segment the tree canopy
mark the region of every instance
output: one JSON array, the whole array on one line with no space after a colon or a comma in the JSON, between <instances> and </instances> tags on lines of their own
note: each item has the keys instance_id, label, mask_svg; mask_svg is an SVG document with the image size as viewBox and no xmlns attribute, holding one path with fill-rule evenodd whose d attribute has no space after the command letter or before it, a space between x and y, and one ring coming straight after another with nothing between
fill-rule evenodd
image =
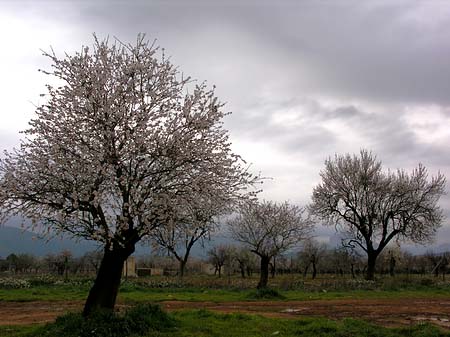
<instances>
[{"instance_id":1,"label":"tree canopy","mask_svg":"<svg viewBox=\"0 0 450 337\"><path fill-rule=\"evenodd\" d=\"M314 188L310 210L315 215L329 224L337 226L338 230L344 235L344 245L361 248L368 256L367 278L372 279L376 258L388 243L394 239L400 241L408 241L416 243L425 243L432 239L443 218L442 211L438 204L439 198L445 193L445 177L440 173L428 179L427 169L421 164L410 173L403 170L391 171L383 171L381 163L372 153L366 150L361 150L360 155L338 155L325 161L325 169L320 172L322 182Z\"/></svg>"},{"instance_id":2,"label":"tree canopy","mask_svg":"<svg viewBox=\"0 0 450 337\"><path fill-rule=\"evenodd\" d=\"M257 288L263 288L267 286L268 270L270 259L279 254L284 252L303 240L310 236L312 229L312 223L304 215L304 208L286 202L278 203L267 201L261 202L253 202L243 203L237 216L229 221L230 230L234 239L244 244L254 253L260 257L261 261L261 277Z\"/></svg>"},{"instance_id":3,"label":"tree canopy","mask_svg":"<svg viewBox=\"0 0 450 337\"><path fill-rule=\"evenodd\" d=\"M135 244L158 226L164 226L171 217L174 202L181 199L191 200L199 194L211 201L227 202L252 196L256 191L250 188L258 178L252 175L244 161L231 151L227 132L222 126L222 120L225 115L213 89L208 89L205 83L196 84L188 77L184 77L157 46L149 42L140 34L134 44L124 44L116 39L112 42L107 39L101 41L96 38L92 48L84 47L77 53L60 58L53 52L43 54L52 60L52 70L43 72L56 78L59 86L47 85L46 103L38 107L19 149L6 153L0 164L0 204L2 215L19 214L40 223L44 228L71 233L75 236L102 242L105 247L104 266L114 271L119 280L124 259L134 251ZM97 304L102 307L113 307L115 300L108 290L104 297L110 299ZM103 288L94 286L96 293L101 292ZM103 269L100 265L99 278Z\"/></svg>"}]
</instances>

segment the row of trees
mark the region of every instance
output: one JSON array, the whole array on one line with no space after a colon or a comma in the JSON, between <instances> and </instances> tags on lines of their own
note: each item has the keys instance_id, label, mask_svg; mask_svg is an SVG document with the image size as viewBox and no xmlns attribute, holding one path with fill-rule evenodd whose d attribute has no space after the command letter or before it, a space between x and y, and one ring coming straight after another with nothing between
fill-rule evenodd
<instances>
[{"instance_id":1,"label":"row of trees","mask_svg":"<svg viewBox=\"0 0 450 337\"><path fill-rule=\"evenodd\" d=\"M31 254L10 254L4 259L0 259L0 271L6 271L16 273L54 274L61 275L67 275L69 272L73 274L96 274L100 265L102 254L101 252L95 251L88 252L79 257L74 257L70 251L66 250L56 254L48 254L43 257L38 257Z\"/></svg>"},{"instance_id":2,"label":"row of trees","mask_svg":"<svg viewBox=\"0 0 450 337\"><path fill-rule=\"evenodd\" d=\"M331 275L356 278L362 276L365 272L366 264L363 258L354 252L343 247L332 248L315 240L309 240L296 252L274 256L269 263L269 269L271 277L280 274L298 274L314 279L319 275ZM73 256L70 251L63 251L57 254L49 254L43 257L39 257L29 254L10 254L4 259L0 258L0 272L19 274L35 275L50 274L63 276L67 278L72 275L78 275L91 276L97 274L103 254L99 251L92 251L78 257ZM254 273L258 273L260 268L257 256L242 246L228 244L215 246L207 251L207 256L203 258L193 257L185 267L190 274L209 273L213 270L209 267L214 266L214 274L220 278L224 273L228 276L239 275L243 278L251 277ZM440 274L444 279L448 271L450 260L450 252L438 253L430 251L421 255L413 255L396 247L390 247L378 257L376 269L378 273L392 276L396 274L409 275L433 275L437 278ZM163 271L164 275L174 275L179 273L179 263L173 256L152 255L137 256L136 265L138 269L156 268Z\"/></svg>"},{"instance_id":3,"label":"row of trees","mask_svg":"<svg viewBox=\"0 0 450 337\"><path fill-rule=\"evenodd\" d=\"M299 274L314 279L319 275L349 276L353 278L360 277L366 273L367 265L364 257L344 247L332 248L323 243L313 240L307 240L299 251L287 254L274 256L269 263L270 274L273 278L277 274ZM397 274L408 275L433 275L437 278L440 274L444 278L448 271L450 260L450 252L437 253L430 251L420 255L414 255L397 247L390 247L381 253L377 260L376 269L378 273L393 276ZM212 248L208 253L210 263L216 266L217 272L220 278L220 267L225 266L229 273L233 274L238 273L244 278L252 275L253 272L259 272L258 262L255 254L252 254L241 246L229 245L223 245Z\"/></svg>"},{"instance_id":4,"label":"row of trees","mask_svg":"<svg viewBox=\"0 0 450 337\"><path fill-rule=\"evenodd\" d=\"M311 206L306 209L288 203L260 202L251 201L241 203L238 208L238 212L227 221L233 238L242 243L253 253L260 257L260 281L257 288L267 287L270 260L310 238L313 228L313 219L321 220L329 225L336 226L342 237L343 246L366 255L366 279L373 281L377 259L389 243L407 241L417 243L426 243L430 241L441 224L443 217L442 211L438 205L439 198L445 191L445 179L442 173L428 180L426 168L420 164L410 175L401 169L396 172L383 172L381 164L372 153L362 150L360 155L336 155L334 159L328 159L325 164L325 168L321 173L322 183L314 188ZM188 227L178 228L177 235L171 235L170 245L160 237L155 242L169 249L170 253L179 258L176 248L178 241L173 238L180 238L185 244L182 265L185 265L190 249L195 241L210 233L213 227L199 227L192 224ZM315 269L318 253L311 256L311 266ZM310 216L304 216L307 210Z\"/></svg>"},{"instance_id":5,"label":"row of trees","mask_svg":"<svg viewBox=\"0 0 450 337\"><path fill-rule=\"evenodd\" d=\"M425 167L420 166L410 174L403 171L384 173L378 160L369 151L362 151L360 156L344 155L327 160L325 168L321 173L322 181L313 191L313 201L308 210L288 203L258 202L256 198L260 177L251 173L249 167L241 157L232 152L227 132L223 127L223 105L204 83L196 84L179 72L159 49L139 35L135 44L95 40L93 49L84 46L79 53L59 58L53 53L44 53L52 62L52 70L43 72L56 77L58 86L47 85L46 103L38 107L19 149L6 153L0 164L0 205L2 218L17 214L28 218L48 232L60 231L102 243L105 248L96 279L85 304L84 314L89 315L95 308L113 310L125 260L134 252L136 244L142 240L149 240L165 248L178 259L183 271L192 246L210 233L218 219L226 214L234 238L247 246L260 260L260 287L266 286L270 259L312 235L313 223L309 215L333 225L346 235L346 245L359 248L367 254L367 279L373 279L376 259L393 239L420 242L430 239L442 221L442 213L436 203L444 191L445 178L440 174L428 180ZM180 256L176 247L181 243L186 254Z\"/></svg>"}]
</instances>

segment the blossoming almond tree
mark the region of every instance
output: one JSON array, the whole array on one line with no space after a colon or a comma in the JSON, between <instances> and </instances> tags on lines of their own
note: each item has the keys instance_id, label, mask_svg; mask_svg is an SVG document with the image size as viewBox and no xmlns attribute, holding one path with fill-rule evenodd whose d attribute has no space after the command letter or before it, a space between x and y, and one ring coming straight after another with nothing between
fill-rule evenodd
<instances>
[{"instance_id":1,"label":"blossoming almond tree","mask_svg":"<svg viewBox=\"0 0 450 337\"><path fill-rule=\"evenodd\" d=\"M182 76L158 48L146 41L144 35L138 35L135 45L96 39L92 49L84 46L80 52L59 59L54 52L43 54L52 60L52 70L44 73L55 76L61 86L47 85L47 102L38 108L20 148L6 154L0 163L0 206L3 217L18 214L32 219L49 231L69 232L76 237L99 241L104 245L104 254L96 279L85 304L84 314L88 315L95 309L114 309L124 262L135 249L135 244L158 227L165 226L170 217L172 200L182 197L187 200L198 195L217 196L229 201L250 197L255 193L251 186L259 179L249 173L240 157L231 152L227 131L222 128L222 105L204 83L192 86L192 81Z\"/></svg>"}]
</instances>

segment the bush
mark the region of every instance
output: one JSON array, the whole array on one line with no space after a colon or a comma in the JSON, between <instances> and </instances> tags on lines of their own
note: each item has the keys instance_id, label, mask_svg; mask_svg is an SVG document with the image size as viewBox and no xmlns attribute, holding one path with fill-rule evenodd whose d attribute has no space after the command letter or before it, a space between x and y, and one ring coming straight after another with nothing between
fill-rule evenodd
<instances>
[{"instance_id":1,"label":"bush","mask_svg":"<svg viewBox=\"0 0 450 337\"><path fill-rule=\"evenodd\" d=\"M277 291L277 290L270 288L260 288L262 289L257 289L257 290L250 293L247 297L247 298L252 299L282 299L286 298Z\"/></svg>"},{"instance_id":2,"label":"bush","mask_svg":"<svg viewBox=\"0 0 450 337\"><path fill-rule=\"evenodd\" d=\"M139 336L152 331L161 331L169 328L173 326L173 320L156 305L147 304L137 306L128 310L122 315L117 314L106 311L101 311L93 312L88 318L84 318L80 313L72 313L58 317L55 323L48 324L30 336L41 337L116 337Z\"/></svg>"},{"instance_id":3,"label":"bush","mask_svg":"<svg viewBox=\"0 0 450 337\"><path fill-rule=\"evenodd\" d=\"M140 305L135 307L131 309L126 312L124 317L127 324L132 332L140 334L153 330L160 331L172 327L174 323L173 319L169 316L157 305L146 304L148 305Z\"/></svg>"}]
</instances>

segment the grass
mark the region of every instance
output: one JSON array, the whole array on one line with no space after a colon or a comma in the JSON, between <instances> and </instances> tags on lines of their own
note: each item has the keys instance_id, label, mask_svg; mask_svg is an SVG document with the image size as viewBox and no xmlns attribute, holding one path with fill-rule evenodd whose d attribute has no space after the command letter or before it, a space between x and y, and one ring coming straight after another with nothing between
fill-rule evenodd
<instances>
[{"instance_id":1,"label":"grass","mask_svg":"<svg viewBox=\"0 0 450 337\"><path fill-rule=\"evenodd\" d=\"M119 293L118 301L124 303L149 302L157 302L169 300L192 301L204 301L221 302L234 301L263 300L268 298L255 296L255 289L225 289L203 288L148 288L124 284ZM314 291L301 289L297 290L284 290L276 289L282 297L272 297L273 300L286 300L290 301L297 300L358 299L382 298L437 298L450 296L450 286L441 287L426 286L411 288L402 288L391 290L376 289L372 290L333 290L333 288L320 288ZM89 285L71 285L60 284L56 285L42 285L19 289L0 289L0 301L56 301L85 300L89 290Z\"/></svg>"},{"instance_id":2,"label":"grass","mask_svg":"<svg viewBox=\"0 0 450 337\"><path fill-rule=\"evenodd\" d=\"M146 327L146 333L141 330L139 334L124 334L122 326L111 324L112 319L108 318L108 330L105 335L93 333L94 329L98 332L104 325L98 317L94 326L87 324L84 332L80 332L80 316L75 314L66 315L56 323L44 326L18 327L0 327L0 335L7 337L34 337L51 336L68 337L77 336L108 337L115 336L112 327L121 331L121 337L134 336L148 337L152 336L167 337L171 336L176 337L237 337L241 336L252 337L266 336L303 337L351 337L355 336L386 337L442 337L450 335L429 324L421 324L406 328L386 328L374 325L360 320L348 319L336 321L320 318L307 318L295 320L268 318L255 315L233 314L218 314L203 310L190 310L169 314L170 321L168 325L165 316L157 317L153 320L161 325Z\"/></svg>"},{"instance_id":3,"label":"grass","mask_svg":"<svg viewBox=\"0 0 450 337\"><path fill-rule=\"evenodd\" d=\"M362 280L337 279L324 277L313 281L285 274L270 281L269 285L273 287L270 291L254 291L257 279L244 280L237 278L189 277L181 282L175 278L154 277L131 280L122 284L117 302L132 304L170 300L223 302L234 301L259 301L270 300L287 301L347 299L412 298L440 298L450 296L450 283L428 278L406 278L402 277L381 279L376 282L366 282ZM337 321L317 318L299 319L270 319L255 315L231 314L218 314L203 310L178 311L169 315L174 325L161 330L150 324L149 330L133 336L172 336L176 337L205 336L284 336L325 337L330 336L345 337L358 336L389 337L450 336L430 324L418 325L410 328L394 329L379 327L366 322L352 319ZM31 282L29 288L0 288L0 301L54 301L85 300L91 285L89 280L76 280L66 283L49 279L42 279ZM0 326L0 337L35 337L52 336L65 337L64 330L71 326L72 331L83 323L79 315L71 314L60 319L56 325ZM114 325L110 316L107 325L119 330L127 324L123 320ZM145 314L134 321L145 321ZM112 336L111 330L104 336ZM126 337L122 331L119 335ZM90 334L91 337L102 336Z\"/></svg>"}]
</instances>

